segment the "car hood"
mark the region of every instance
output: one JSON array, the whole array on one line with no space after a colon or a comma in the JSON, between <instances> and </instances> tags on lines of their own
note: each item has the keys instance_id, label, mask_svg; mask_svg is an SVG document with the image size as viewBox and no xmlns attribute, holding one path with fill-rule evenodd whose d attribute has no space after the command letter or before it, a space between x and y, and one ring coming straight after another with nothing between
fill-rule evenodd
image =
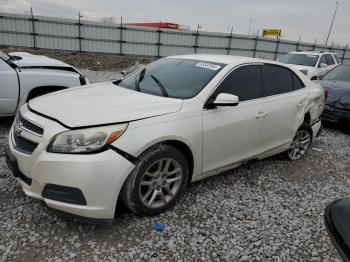
<instances>
[{"instance_id":1,"label":"car hood","mask_svg":"<svg viewBox=\"0 0 350 262\"><path fill-rule=\"evenodd\" d=\"M12 63L19 67L71 67L71 66L58 60L54 59L44 56L40 55L36 55L24 52L11 52L13 53L9 53L9 55L18 57L21 59L16 60L12 60Z\"/></svg>"},{"instance_id":2,"label":"car hood","mask_svg":"<svg viewBox=\"0 0 350 262\"><path fill-rule=\"evenodd\" d=\"M326 100L326 105L339 108L344 109L350 110L350 82L340 81L319 80L321 81L314 81L318 83L322 86L322 87L328 91L328 97Z\"/></svg>"},{"instance_id":3,"label":"car hood","mask_svg":"<svg viewBox=\"0 0 350 262\"><path fill-rule=\"evenodd\" d=\"M298 65L290 64L291 66L300 71L303 70L308 70L308 71L312 69L314 69L314 67L302 65Z\"/></svg>"},{"instance_id":4,"label":"car hood","mask_svg":"<svg viewBox=\"0 0 350 262\"><path fill-rule=\"evenodd\" d=\"M151 95L116 86L110 82L96 84L73 88L53 93L34 99L29 102L29 108L41 114L54 119L69 127L81 127L133 121L156 116L172 113L180 110L182 106L182 100Z\"/></svg>"}]
</instances>

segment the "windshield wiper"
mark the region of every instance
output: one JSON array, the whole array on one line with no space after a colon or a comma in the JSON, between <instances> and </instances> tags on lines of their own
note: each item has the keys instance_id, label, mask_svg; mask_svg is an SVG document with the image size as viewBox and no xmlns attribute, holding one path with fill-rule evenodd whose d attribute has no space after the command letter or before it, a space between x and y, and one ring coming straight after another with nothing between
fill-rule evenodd
<instances>
[{"instance_id":1,"label":"windshield wiper","mask_svg":"<svg viewBox=\"0 0 350 262\"><path fill-rule=\"evenodd\" d=\"M161 91L164 97L168 97L168 94L165 88L162 84L155 76L151 74L152 79L157 83L160 88Z\"/></svg>"},{"instance_id":2,"label":"windshield wiper","mask_svg":"<svg viewBox=\"0 0 350 262\"><path fill-rule=\"evenodd\" d=\"M145 67L135 79L135 90L139 92L141 91L140 89L140 85L139 85L140 83L144 78L146 70L146 69Z\"/></svg>"}]
</instances>

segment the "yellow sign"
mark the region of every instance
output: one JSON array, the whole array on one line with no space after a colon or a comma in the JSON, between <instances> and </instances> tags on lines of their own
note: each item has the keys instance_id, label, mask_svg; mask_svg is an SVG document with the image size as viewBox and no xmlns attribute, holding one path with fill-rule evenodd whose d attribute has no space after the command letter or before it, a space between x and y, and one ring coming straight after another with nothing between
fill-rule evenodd
<instances>
[{"instance_id":1,"label":"yellow sign","mask_svg":"<svg viewBox=\"0 0 350 262\"><path fill-rule=\"evenodd\" d=\"M274 36L281 37L281 29L263 29L262 34L262 36Z\"/></svg>"}]
</instances>

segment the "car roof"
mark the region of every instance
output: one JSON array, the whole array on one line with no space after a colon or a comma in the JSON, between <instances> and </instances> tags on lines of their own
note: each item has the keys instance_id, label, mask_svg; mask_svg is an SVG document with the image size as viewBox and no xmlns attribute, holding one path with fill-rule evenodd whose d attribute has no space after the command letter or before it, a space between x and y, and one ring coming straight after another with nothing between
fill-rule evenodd
<instances>
[{"instance_id":1,"label":"car roof","mask_svg":"<svg viewBox=\"0 0 350 262\"><path fill-rule=\"evenodd\" d=\"M332 52L316 51L310 51L304 50L306 51L294 51L289 53L298 54L304 54L315 55L330 54L337 54Z\"/></svg>"},{"instance_id":2,"label":"car roof","mask_svg":"<svg viewBox=\"0 0 350 262\"><path fill-rule=\"evenodd\" d=\"M182 55L170 56L170 58L174 58L185 59L203 61L207 62L220 63L230 65L237 65L249 63L268 63L281 65L285 66L286 65L273 61L255 58L238 56L226 55L203 54L189 54L187 55Z\"/></svg>"}]
</instances>

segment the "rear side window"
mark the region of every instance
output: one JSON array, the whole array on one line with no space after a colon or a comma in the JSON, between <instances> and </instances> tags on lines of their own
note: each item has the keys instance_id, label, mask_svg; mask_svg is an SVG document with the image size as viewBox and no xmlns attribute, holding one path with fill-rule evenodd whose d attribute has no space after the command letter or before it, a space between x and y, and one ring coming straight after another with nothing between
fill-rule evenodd
<instances>
[{"instance_id":1,"label":"rear side window","mask_svg":"<svg viewBox=\"0 0 350 262\"><path fill-rule=\"evenodd\" d=\"M322 55L319 62L319 68L322 63L324 64L328 64L327 63L325 55Z\"/></svg>"},{"instance_id":2,"label":"rear side window","mask_svg":"<svg viewBox=\"0 0 350 262\"><path fill-rule=\"evenodd\" d=\"M293 82L294 88L294 90L297 90L305 87L305 86L298 76L296 74L292 73Z\"/></svg>"},{"instance_id":3,"label":"rear side window","mask_svg":"<svg viewBox=\"0 0 350 262\"><path fill-rule=\"evenodd\" d=\"M239 68L235 70L229 75L228 75L214 93L213 97L215 97L221 93L225 93L232 94L238 96L240 101L245 101L262 97L262 86L261 71L260 66L256 65L252 65L250 66L244 66Z\"/></svg>"},{"instance_id":4,"label":"rear side window","mask_svg":"<svg viewBox=\"0 0 350 262\"><path fill-rule=\"evenodd\" d=\"M327 65L331 65L335 64L334 60L332 56L333 55L327 54L326 57L326 61Z\"/></svg>"},{"instance_id":5,"label":"rear side window","mask_svg":"<svg viewBox=\"0 0 350 262\"><path fill-rule=\"evenodd\" d=\"M339 63L340 65L340 60L337 54L333 54L334 57L338 65Z\"/></svg>"},{"instance_id":6,"label":"rear side window","mask_svg":"<svg viewBox=\"0 0 350 262\"><path fill-rule=\"evenodd\" d=\"M263 95L265 96L269 96L281 94L289 92L291 92L294 90L293 85L292 73L290 70L283 67L272 65L263 65L262 67L263 79Z\"/></svg>"}]
</instances>

